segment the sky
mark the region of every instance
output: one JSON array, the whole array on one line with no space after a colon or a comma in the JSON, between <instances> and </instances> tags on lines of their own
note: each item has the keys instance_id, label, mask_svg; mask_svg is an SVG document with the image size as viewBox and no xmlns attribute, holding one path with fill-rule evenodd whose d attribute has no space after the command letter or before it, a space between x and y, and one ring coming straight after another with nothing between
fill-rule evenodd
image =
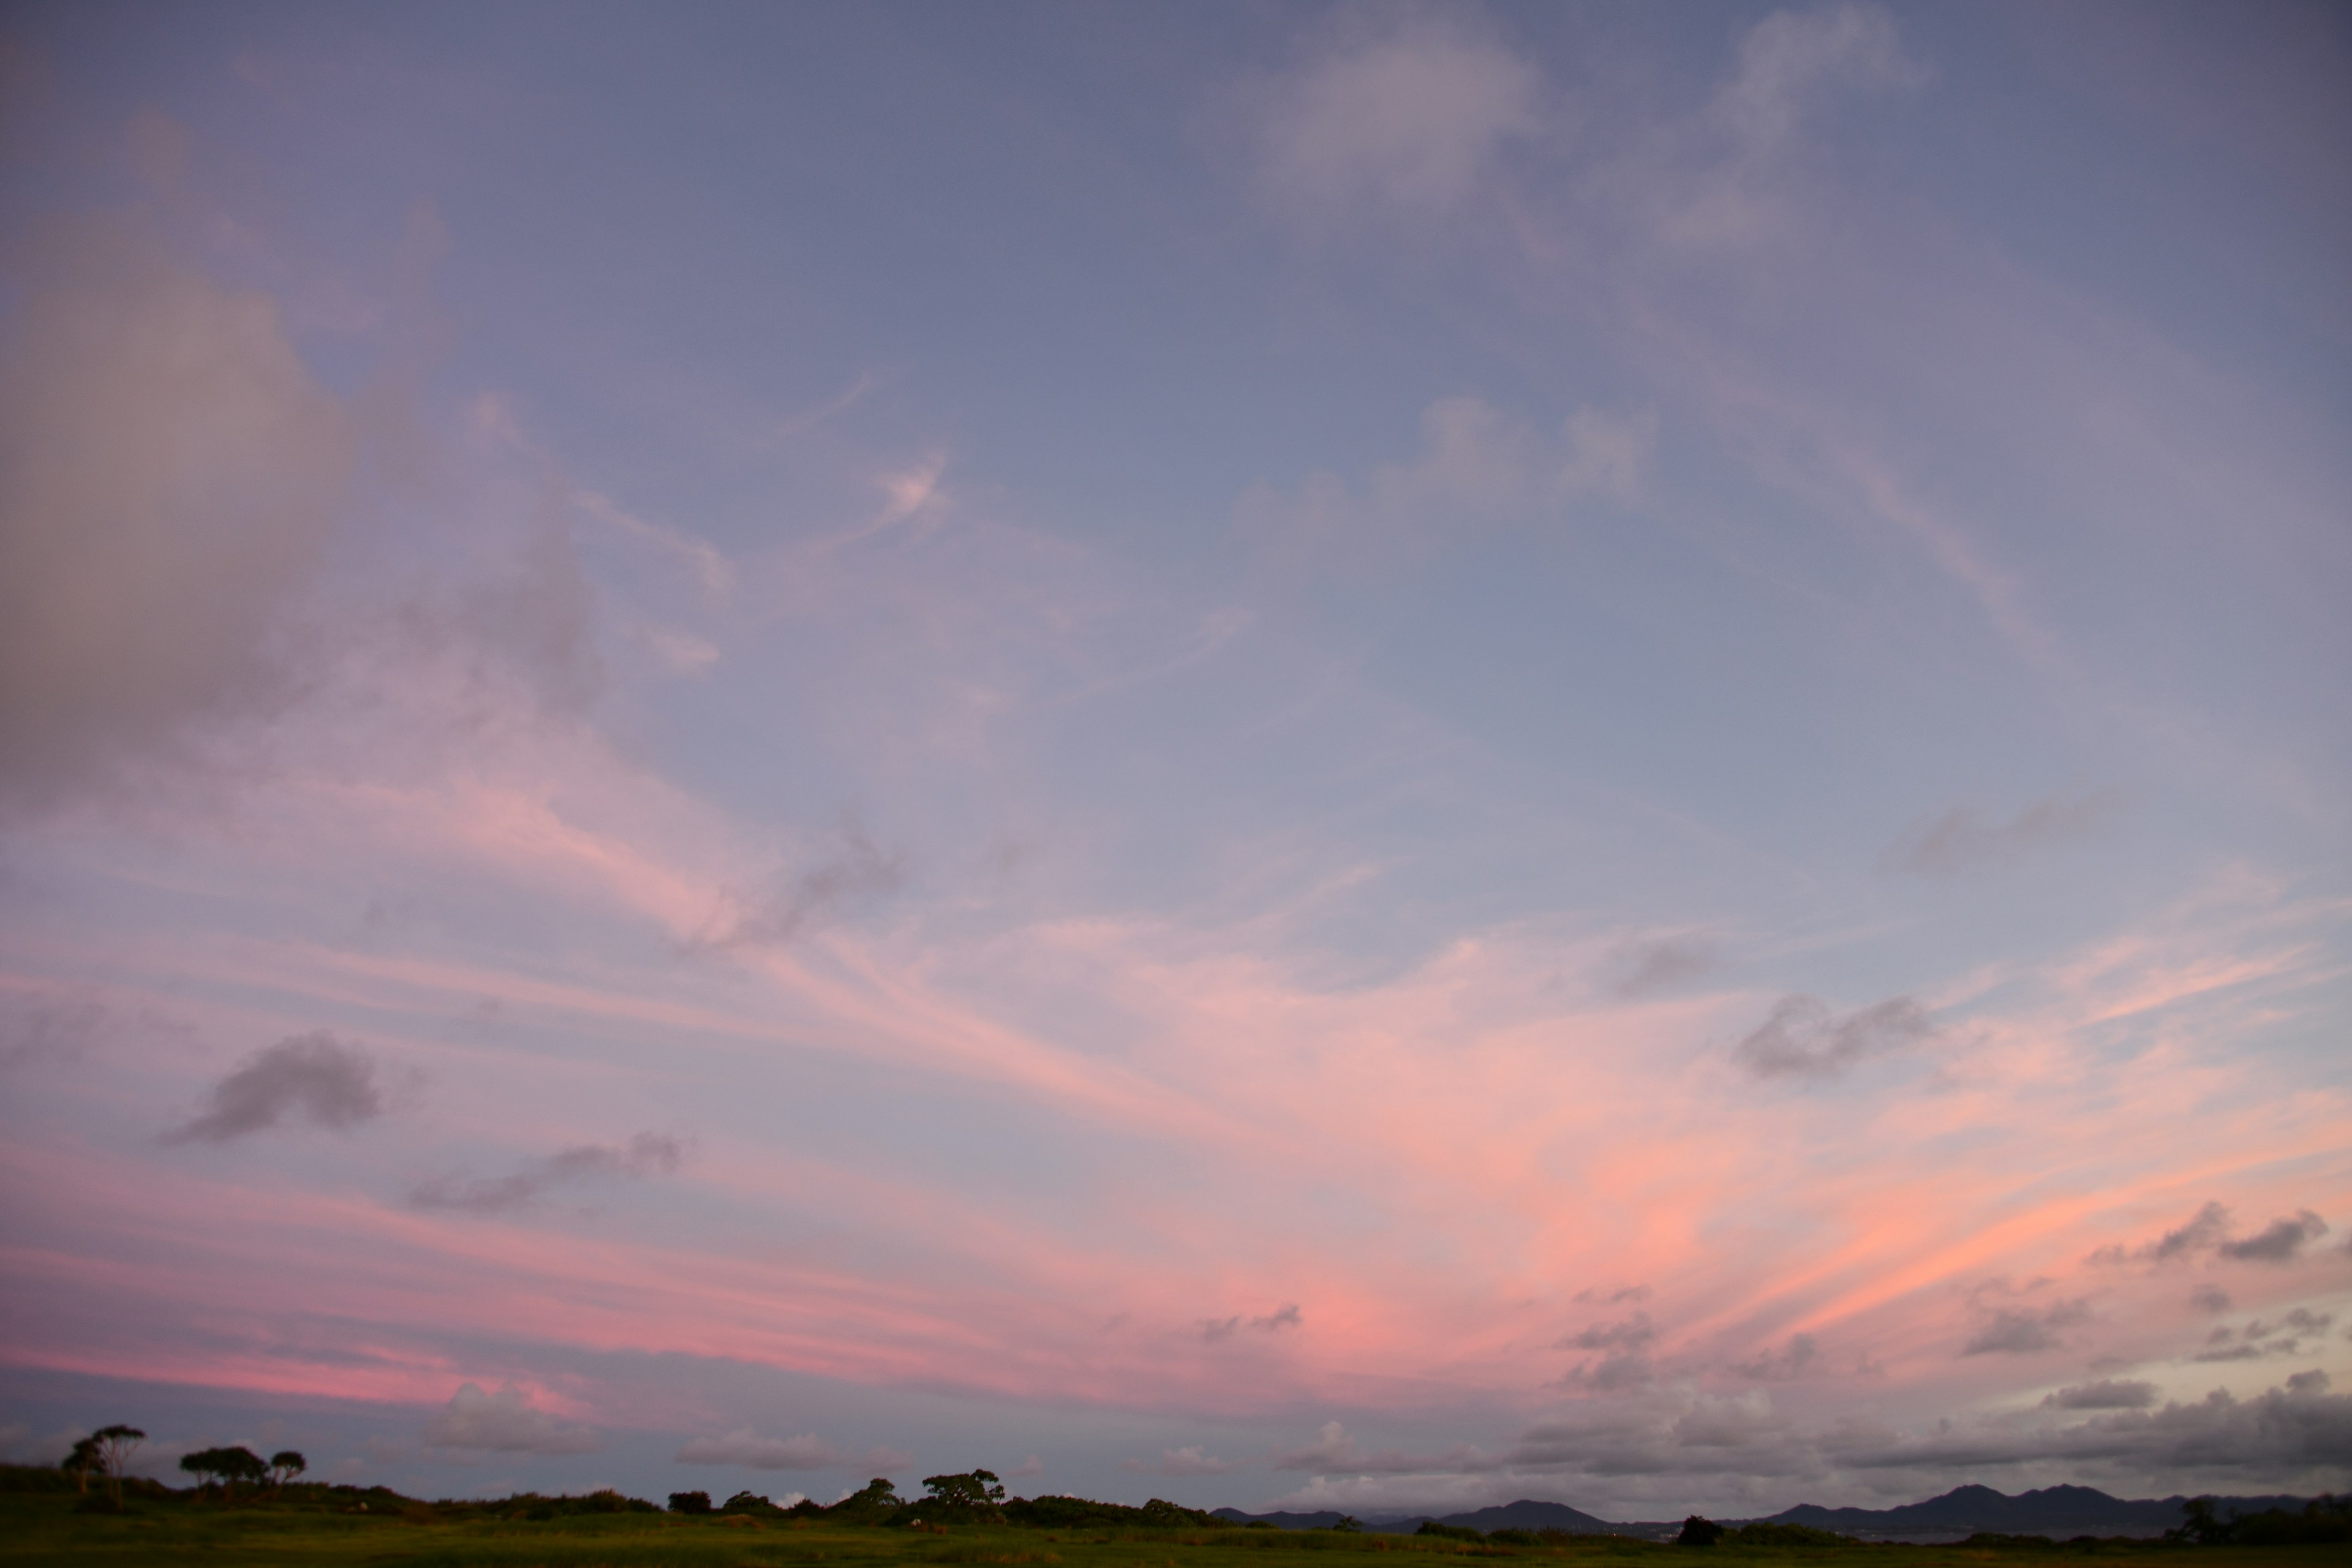
<instances>
[{"instance_id":1,"label":"sky","mask_svg":"<svg viewBox=\"0 0 2352 1568\"><path fill-rule=\"evenodd\" d=\"M12 5L0 38L0 1452L45 1462L99 1424L142 1426L149 1474L202 1446L299 1447L318 1476L442 1497L595 1488L814 1495L985 1466L1019 1493L1376 1512L1550 1498L1618 1520L1908 1501L1958 1485L2306 1494L2352 1486L2352 22L2335 5L516 4Z\"/></svg>"}]
</instances>

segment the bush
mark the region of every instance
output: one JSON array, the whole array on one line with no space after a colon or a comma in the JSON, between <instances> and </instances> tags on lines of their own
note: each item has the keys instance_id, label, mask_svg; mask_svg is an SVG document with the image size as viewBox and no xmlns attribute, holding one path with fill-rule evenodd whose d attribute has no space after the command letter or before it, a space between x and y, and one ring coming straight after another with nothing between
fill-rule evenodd
<instances>
[{"instance_id":1,"label":"bush","mask_svg":"<svg viewBox=\"0 0 2352 1568\"><path fill-rule=\"evenodd\" d=\"M1514 1527L1506 1527L1486 1532L1485 1539L1488 1543L1511 1545L1532 1546L1544 1544L1535 1530Z\"/></svg>"},{"instance_id":2,"label":"bush","mask_svg":"<svg viewBox=\"0 0 2352 1568\"><path fill-rule=\"evenodd\" d=\"M1416 1535L1473 1542L1485 1540L1484 1533L1475 1528L1447 1525L1433 1520L1423 1521L1415 1531Z\"/></svg>"},{"instance_id":3,"label":"bush","mask_svg":"<svg viewBox=\"0 0 2352 1568\"><path fill-rule=\"evenodd\" d=\"M1033 1529L1228 1528L1227 1523L1204 1511L1186 1509L1164 1500L1152 1499L1140 1509L1061 1495L1049 1495L1034 1499L1014 1499L1002 1505L1002 1513L1009 1523Z\"/></svg>"},{"instance_id":4,"label":"bush","mask_svg":"<svg viewBox=\"0 0 2352 1568\"><path fill-rule=\"evenodd\" d=\"M714 1511L709 1493L699 1490L668 1494L668 1511L680 1514L709 1514Z\"/></svg>"},{"instance_id":5,"label":"bush","mask_svg":"<svg viewBox=\"0 0 2352 1568\"><path fill-rule=\"evenodd\" d=\"M1821 1529L1790 1523L1756 1521L1729 1531L1723 1538L1734 1543L1747 1545L1829 1547L1858 1544L1853 1538Z\"/></svg>"},{"instance_id":6,"label":"bush","mask_svg":"<svg viewBox=\"0 0 2352 1568\"><path fill-rule=\"evenodd\" d=\"M2211 1498L2193 1499L2183 1504L2184 1524L2165 1535L2168 1541L2195 1544L2278 1545L2352 1542L2352 1498L2338 1498L2331 1494L2313 1500L2299 1513L2275 1508L2251 1514L2233 1514L2226 1520L2218 1517Z\"/></svg>"},{"instance_id":7,"label":"bush","mask_svg":"<svg viewBox=\"0 0 2352 1568\"><path fill-rule=\"evenodd\" d=\"M1714 1546L1726 1533L1724 1527L1700 1516L1693 1515L1686 1519L1676 1539L1676 1545Z\"/></svg>"}]
</instances>

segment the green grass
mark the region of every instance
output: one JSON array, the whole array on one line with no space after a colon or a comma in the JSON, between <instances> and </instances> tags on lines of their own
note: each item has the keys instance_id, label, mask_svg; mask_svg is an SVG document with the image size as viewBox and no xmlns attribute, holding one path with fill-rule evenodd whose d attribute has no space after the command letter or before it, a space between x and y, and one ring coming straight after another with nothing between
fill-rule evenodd
<instances>
[{"instance_id":1,"label":"green grass","mask_svg":"<svg viewBox=\"0 0 2352 1568\"><path fill-rule=\"evenodd\" d=\"M73 1495L0 1495L0 1563L35 1565L418 1564L436 1568L753 1568L774 1564L823 1564L826 1568L918 1568L923 1564L998 1564L1060 1568L1344 1568L1333 1556L1383 1560L1376 1568L1441 1568L1434 1559L1526 1558L1529 1568L1652 1559L1649 1568L1775 1568L1822 1562L1850 1568L2024 1568L2096 1558L2137 1560L2150 1568L2312 1568L2345 1562L2343 1546L2181 1548L2145 1542L2043 1549L1888 1546L1683 1548L1613 1538L1586 1538L1566 1546L1507 1547L1431 1538L1258 1531L1032 1531L1003 1527L957 1528L940 1533L778 1519L753 1520L637 1513L565 1516L536 1522L416 1505L398 1512L352 1513L292 1504L236 1506L184 1498L134 1500L124 1514L78 1511Z\"/></svg>"}]
</instances>

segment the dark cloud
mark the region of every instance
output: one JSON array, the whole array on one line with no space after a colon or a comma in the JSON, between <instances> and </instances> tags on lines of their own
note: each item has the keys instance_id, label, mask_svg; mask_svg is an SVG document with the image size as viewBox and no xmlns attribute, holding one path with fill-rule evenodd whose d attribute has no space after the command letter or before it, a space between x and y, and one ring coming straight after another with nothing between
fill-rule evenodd
<instances>
[{"instance_id":1,"label":"dark cloud","mask_svg":"<svg viewBox=\"0 0 2352 1568\"><path fill-rule=\"evenodd\" d=\"M1765 1022L1740 1042L1733 1054L1758 1077L1825 1078L1864 1060L1912 1047L1932 1037L1936 1031L1924 1011L1911 998L1899 996L1843 1015L1836 1015L1819 998L1793 994L1779 1003Z\"/></svg>"},{"instance_id":2,"label":"dark cloud","mask_svg":"<svg viewBox=\"0 0 2352 1568\"><path fill-rule=\"evenodd\" d=\"M2060 1331L2087 1321L2090 1315L2086 1300L2058 1300L2040 1308L2003 1307L1992 1310L1959 1353L1964 1357L1992 1353L2032 1353L2056 1348L2063 1342Z\"/></svg>"},{"instance_id":3,"label":"dark cloud","mask_svg":"<svg viewBox=\"0 0 2352 1568\"><path fill-rule=\"evenodd\" d=\"M1782 1411L1760 1389L1726 1397L1661 1386L1609 1400L1580 1400L1527 1428L1517 1444L1498 1453L1470 1448L1423 1458L1361 1455L1333 1423L1323 1442L1285 1458L1284 1468L1362 1474L1507 1475L1508 1495L1530 1495L1529 1481L1547 1479L1560 1488L1659 1478L1658 1496L1670 1498L1696 1478L1713 1478L1739 1489L1758 1480L1783 1479L1834 1489L1842 1473L1872 1492L1942 1489L1957 1472L2026 1468L2007 1485L2016 1490L2054 1468L2117 1478L2108 1484L2129 1490L2202 1489L2209 1484L2330 1487L2352 1461L2352 1396L2331 1395L2326 1373L2298 1372L2282 1386L2244 1401L2219 1389L2201 1401L2158 1405L2149 1384L2116 1381L2064 1390L2027 1409L1933 1420L1907 1432L1873 1419L1849 1418L1825 1427L1808 1427Z\"/></svg>"},{"instance_id":4,"label":"dark cloud","mask_svg":"<svg viewBox=\"0 0 2352 1568\"><path fill-rule=\"evenodd\" d=\"M898 890L905 879L901 856L895 851L886 854L872 842L860 823L853 816L843 821L833 850L797 872L782 878L763 895L740 903L732 917L691 945L717 951L787 944L806 931Z\"/></svg>"},{"instance_id":5,"label":"dark cloud","mask_svg":"<svg viewBox=\"0 0 2352 1568\"><path fill-rule=\"evenodd\" d=\"M2076 1425L2046 1426L1990 1423L1889 1443L1874 1443L1834 1456L1843 1465L1862 1468L1918 1467L1942 1469L2044 1461L2127 1463L2153 1472L2206 1471L2280 1478L2352 1466L2352 1396L2329 1394L2325 1373L2296 1373L2286 1384L2243 1402L2219 1389L2199 1402L2097 1415Z\"/></svg>"},{"instance_id":6,"label":"dark cloud","mask_svg":"<svg viewBox=\"0 0 2352 1568\"><path fill-rule=\"evenodd\" d=\"M2286 1263L2294 1260L2306 1244L2326 1234L2329 1226L2315 1214L2305 1209L2293 1216L2275 1219L2263 1231L2244 1239L2223 1242L2216 1248L2221 1257L2234 1260Z\"/></svg>"},{"instance_id":7,"label":"dark cloud","mask_svg":"<svg viewBox=\"0 0 2352 1568\"><path fill-rule=\"evenodd\" d=\"M2217 1286L2209 1283L2200 1286L2190 1294L2190 1305L2198 1310L2216 1314L2229 1310L2233 1302L2227 1292Z\"/></svg>"},{"instance_id":8,"label":"dark cloud","mask_svg":"<svg viewBox=\"0 0 2352 1568\"><path fill-rule=\"evenodd\" d=\"M2305 1337L2320 1337L2333 1325L2334 1316L2297 1307L2275 1321L2252 1320L2241 1327L2218 1327L2208 1336L2207 1348L2189 1358L2198 1363L2217 1363L2255 1360L2302 1353Z\"/></svg>"},{"instance_id":9,"label":"dark cloud","mask_svg":"<svg viewBox=\"0 0 2352 1568\"><path fill-rule=\"evenodd\" d=\"M287 1038L261 1051L212 1089L209 1110L169 1135L169 1142L226 1142L278 1125L290 1115L298 1114L317 1125L341 1130L378 1118L384 1109L373 1062L364 1051L340 1043L325 1030Z\"/></svg>"},{"instance_id":10,"label":"dark cloud","mask_svg":"<svg viewBox=\"0 0 2352 1568\"><path fill-rule=\"evenodd\" d=\"M1647 1300L1654 1292L1649 1285L1635 1285L1617 1288L1591 1287L1579 1291L1572 1299L1576 1303L1588 1304L1614 1305L1630 1300L1637 1301Z\"/></svg>"},{"instance_id":11,"label":"dark cloud","mask_svg":"<svg viewBox=\"0 0 2352 1568\"><path fill-rule=\"evenodd\" d=\"M2103 1380L2093 1383L2063 1388L2045 1397L2041 1403L2046 1407L2072 1410L2147 1409L2156 1404L2159 1391L2155 1384L2135 1380Z\"/></svg>"},{"instance_id":12,"label":"dark cloud","mask_svg":"<svg viewBox=\"0 0 2352 1568\"><path fill-rule=\"evenodd\" d=\"M532 1405L527 1394L511 1384L490 1394L470 1382L462 1384L449 1402L426 1423L422 1440L429 1447L452 1450L551 1455L576 1455L600 1451L601 1436L587 1426L565 1422Z\"/></svg>"},{"instance_id":13,"label":"dark cloud","mask_svg":"<svg viewBox=\"0 0 2352 1568\"><path fill-rule=\"evenodd\" d=\"M1558 1342L1554 1348L1603 1351L1638 1351L1652 1343L1657 1338L1654 1327L1645 1312L1638 1311L1617 1322L1591 1325Z\"/></svg>"},{"instance_id":14,"label":"dark cloud","mask_svg":"<svg viewBox=\"0 0 2352 1568\"><path fill-rule=\"evenodd\" d=\"M2307 1209L2276 1219L2254 1236L2233 1239L2234 1224L2231 1210L2218 1202L2209 1201L2186 1223L2163 1234L2158 1240L2131 1248L2119 1245L2099 1248L2085 1260L2091 1263L2110 1266L2136 1263L2156 1266L2184 1261L2207 1254L2227 1260L2287 1264L2295 1261L2307 1245L2328 1233L2329 1227L2320 1216ZM2199 1292L2198 1305L2218 1297L2221 1306L2206 1310L2225 1310L2229 1299L2215 1287L2207 1286Z\"/></svg>"},{"instance_id":15,"label":"dark cloud","mask_svg":"<svg viewBox=\"0 0 2352 1568\"><path fill-rule=\"evenodd\" d=\"M1202 1338L1208 1342L1216 1342L1229 1338L1243 1329L1268 1333L1303 1326L1303 1316L1300 1307L1295 1303L1284 1303L1269 1313L1253 1317L1244 1317L1238 1314L1222 1319L1202 1320L1197 1326Z\"/></svg>"},{"instance_id":16,"label":"dark cloud","mask_svg":"<svg viewBox=\"0 0 2352 1568\"><path fill-rule=\"evenodd\" d=\"M1551 1386L1614 1394L1647 1387L1656 1381L1656 1368L1646 1355L1636 1350L1617 1350L1604 1355L1597 1362L1580 1363L1565 1373Z\"/></svg>"},{"instance_id":17,"label":"dark cloud","mask_svg":"<svg viewBox=\"0 0 2352 1568\"><path fill-rule=\"evenodd\" d=\"M637 1134L627 1146L578 1145L530 1163L504 1176L478 1179L452 1175L424 1183L411 1192L409 1202L419 1208L494 1213L527 1206L551 1190L602 1179L639 1178L675 1172L683 1155L679 1142L668 1136L647 1132Z\"/></svg>"},{"instance_id":18,"label":"dark cloud","mask_svg":"<svg viewBox=\"0 0 2352 1568\"><path fill-rule=\"evenodd\" d=\"M1708 938L1685 936L1628 943L1617 950L1611 963L1616 973L1611 987L1619 996L1638 997L1672 990L1689 981L1721 968L1725 963L1717 944Z\"/></svg>"},{"instance_id":19,"label":"dark cloud","mask_svg":"<svg viewBox=\"0 0 2352 1568\"><path fill-rule=\"evenodd\" d=\"M2221 1204L2209 1201L2189 1223L2164 1235L2148 1252L2150 1260L2160 1263L2186 1257L2218 1245L2231 1229L2230 1211Z\"/></svg>"},{"instance_id":20,"label":"dark cloud","mask_svg":"<svg viewBox=\"0 0 2352 1568\"><path fill-rule=\"evenodd\" d=\"M1749 1361L1730 1369L1737 1374L1759 1381L1789 1381L1802 1377L1814 1369L1820 1359L1819 1345L1812 1335L1801 1332L1793 1335L1783 1348L1776 1352L1762 1352Z\"/></svg>"},{"instance_id":21,"label":"dark cloud","mask_svg":"<svg viewBox=\"0 0 2352 1568\"><path fill-rule=\"evenodd\" d=\"M2122 807L2120 794L2105 789L2066 796L2054 796L2031 804L2005 821L1988 818L1971 806L1958 806L1913 826L1887 851L1886 862L1891 868L1921 876L1945 877L2014 863L2037 851L2084 838L2102 828Z\"/></svg>"}]
</instances>

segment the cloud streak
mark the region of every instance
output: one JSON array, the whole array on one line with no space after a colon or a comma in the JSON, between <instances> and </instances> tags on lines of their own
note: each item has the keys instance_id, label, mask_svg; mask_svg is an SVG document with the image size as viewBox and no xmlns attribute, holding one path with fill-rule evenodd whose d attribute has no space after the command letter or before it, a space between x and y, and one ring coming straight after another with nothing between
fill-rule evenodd
<instances>
[{"instance_id":1,"label":"cloud streak","mask_svg":"<svg viewBox=\"0 0 2352 1568\"><path fill-rule=\"evenodd\" d=\"M587 1144L572 1146L501 1176L484 1178L447 1175L419 1184L408 1195L409 1204L419 1209L497 1214L525 1208L554 1192L615 1178L635 1179L674 1173L684 1154L678 1141L667 1135L641 1131L625 1146Z\"/></svg>"}]
</instances>

